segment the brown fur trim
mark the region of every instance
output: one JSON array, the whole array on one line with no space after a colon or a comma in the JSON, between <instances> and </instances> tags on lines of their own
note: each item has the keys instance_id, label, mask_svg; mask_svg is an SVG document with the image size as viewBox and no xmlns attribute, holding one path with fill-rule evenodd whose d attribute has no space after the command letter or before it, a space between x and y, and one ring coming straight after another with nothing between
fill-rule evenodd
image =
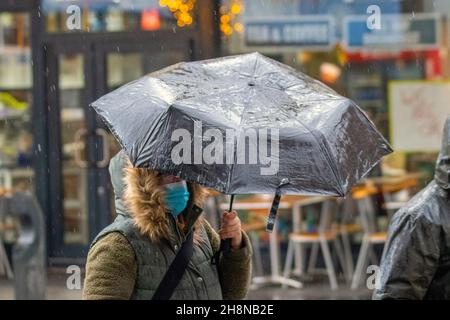
<instances>
[{"instance_id":1,"label":"brown fur trim","mask_svg":"<svg viewBox=\"0 0 450 320\"><path fill-rule=\"evenodd\" d=\"M124 176L125 188L123 200L129 211L137 227L141 233L148 236L152 242L158 242L163 239L169 239L170 235L170 230L169 223L166 212L166 207L164 203L164 189L159 184L159 179L156 172L152 170L143 168L135 168L128 160L128 164L125 169ZM193 201L198 207L203 207L203 202L206 192L204 188L196 184L189 184L191 196L190 201ZM195 227L194 241L197 243L202 240L199 233L203 222L203 218L201 215L196 222ZM184 224L181 218L177 225L181 226Z\"/></svg>"}]
</instances>

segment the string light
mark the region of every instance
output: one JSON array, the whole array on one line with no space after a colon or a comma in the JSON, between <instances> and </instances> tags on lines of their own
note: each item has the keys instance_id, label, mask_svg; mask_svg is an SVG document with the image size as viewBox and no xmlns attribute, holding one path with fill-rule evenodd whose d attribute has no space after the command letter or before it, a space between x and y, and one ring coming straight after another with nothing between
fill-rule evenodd
<instances>
[{"instance_id":1,"label":"string light","mask_svg":"<svg viewBox=\"0 0 450 320\"><path fill-rule=\"evenodd\" d=\"M238 17L242 13L244 9L242 0L229 0L227 4L223 4L220 8L220 29L225 36L231 36L234 32L241 33L244 31L244 27L242 23L238 21Z\"/></svg>"},{"instance_id":2,"label":"string light","mask_svg":"<svg viewBox=\"0 0 450 320\"><path fill-rule=\"evenodd\" d=\"M159 0L159 5L162 7L166 7L172 12L174 17L175 17L176 21L178 27L184 27L192 24L193 22L192 12L194 8L196 0Z\"/></svg>"}]
</instances>

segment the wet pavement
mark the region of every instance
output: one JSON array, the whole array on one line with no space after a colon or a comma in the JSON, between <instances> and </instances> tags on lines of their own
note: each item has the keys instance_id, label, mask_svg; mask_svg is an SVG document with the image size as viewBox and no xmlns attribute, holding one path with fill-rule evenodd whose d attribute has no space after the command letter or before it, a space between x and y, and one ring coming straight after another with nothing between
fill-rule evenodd
<instances>
[{"instance_id":1,"label":"wet pavement","mask_svg":"<svg viewBox=\"0 0 450 320\"><path fill-rule=\"evenodd\" d=\"M249 292L248 299L277 300L333 300L340 299L351 300L370 299L372 292L364 288L354 291L349 288L349 285L341 281L339 289L332 291L324 279L312 283L304 283L304 287L301 289L288 288L284 289L279 286L267 286L253 289ZM60 272L50 274L48 281L48 285L47 298L51 300L74 300L81 299L82 293L82 289L77 289L69 290L66 285L68 275ZM7 300L14 299L13 282L2 277L0 280L0 300Z\"/></svg>"}]
</instances>

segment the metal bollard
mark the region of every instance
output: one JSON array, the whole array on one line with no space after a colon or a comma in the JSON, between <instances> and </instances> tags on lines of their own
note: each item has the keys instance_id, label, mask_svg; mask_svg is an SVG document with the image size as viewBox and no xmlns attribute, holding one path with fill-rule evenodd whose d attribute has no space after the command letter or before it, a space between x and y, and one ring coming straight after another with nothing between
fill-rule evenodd
<instances>
[{"instance_id":1,"label":"metal bollard","mask_svg":"<svg viewBox=\"0 0 450 320\"><path fill-rule=\"evenodd\" d=\"M38 204L32 196L26 193L16 193L9 199L9 212L19 219L19 237L16 243L13 247L12 260L14 275L15 298L19 300L40 300L46 298L46 290L47 280L45 254L45 227L43 214Z\"/></svg>"}]
</instances>

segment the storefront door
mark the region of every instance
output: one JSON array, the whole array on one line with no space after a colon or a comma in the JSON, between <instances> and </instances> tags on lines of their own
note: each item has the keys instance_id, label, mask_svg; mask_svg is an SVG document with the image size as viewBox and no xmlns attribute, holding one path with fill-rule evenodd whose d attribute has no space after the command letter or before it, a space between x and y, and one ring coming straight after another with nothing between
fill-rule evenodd
<instances>
[{"instance_id":1,"label":"storefront door","mask_svg":"<svg viewBox=\"0 0 450 320\"><path fill-rule=\"evenodd\" d=\"M153 34L130 37L123 34L104 37L97 35L68 35L64 37L49 37L45 45L47 72L47 96L49 115L48 137L49 141L49 177L51 225L49 227L50 255L52 262L66 264L74 259L81 260L86 257L89 245L97 233L115 218L113 199L113 193L109 181L108 165L111 157L121 148L88 105L102 95L118 87L147 73L180 61L191 60L194 56L194 39L185 34L176 35L172 34L162 34L160 39ZM173 41L167 41L167 36L174 37Z\"/></svg>"}]
</instances>

